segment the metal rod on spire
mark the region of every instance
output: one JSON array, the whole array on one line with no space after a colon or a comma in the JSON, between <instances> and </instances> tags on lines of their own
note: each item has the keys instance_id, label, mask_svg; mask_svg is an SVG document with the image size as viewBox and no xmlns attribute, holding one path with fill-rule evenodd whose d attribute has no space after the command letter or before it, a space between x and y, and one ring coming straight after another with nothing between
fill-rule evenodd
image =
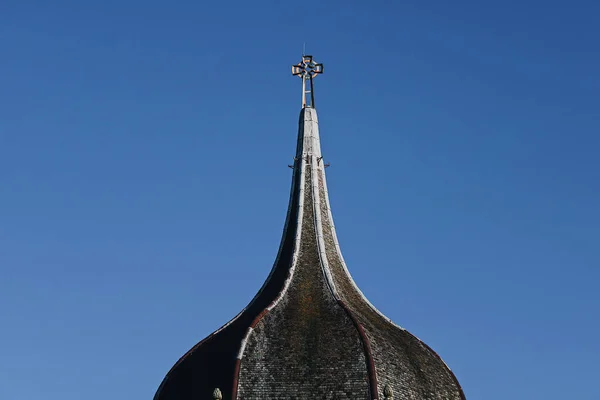
<instances>
[{"instance_id":1,"label":"metal rod on spire","mask_svg":"<svg viewBox=\"0 0 600 400\"><path fill-rule=\"evenodd\" d=\"M315 108L314 91L314 85L313 81L315 77L323 72L323 64L314 62L311 55L303 55L300 63L292 66L292 75L299 76L302 80L302 108L306 107ZM310 93L310 104L307 104L307 94ZM307 90L307 79L309 82L310 90Z\"/></svg>"}]
</instances>

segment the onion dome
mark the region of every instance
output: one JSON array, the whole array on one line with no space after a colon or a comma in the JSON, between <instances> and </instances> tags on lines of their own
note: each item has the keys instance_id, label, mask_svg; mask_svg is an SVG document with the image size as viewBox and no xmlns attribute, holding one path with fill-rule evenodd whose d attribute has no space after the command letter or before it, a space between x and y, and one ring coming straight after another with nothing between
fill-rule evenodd
<instances>
[{"instance_id":1,"label":"onion dome","mask_svg":"<svg viewBox=\"0 0 600 400\"><path fill-rule=\"evenodd\" d=\"M302 108L300 113L297 145L288 211L278 254L271 272L263 286L248 306L229 322L188 351L170 370L157 391L154 400L200 400L213 398L219 400L314 399L371 399L456 400L465 398L457 379L438 355L423 342L387 318L368 301L352 279L342 256L333 221L326 182L325 167L321 151L317 113L314 104L313 78L324 71L322 65L314 62L310 56L304 56L301 63L293 67L293 73L302 78Z\"/></svg>"}]
</instances>

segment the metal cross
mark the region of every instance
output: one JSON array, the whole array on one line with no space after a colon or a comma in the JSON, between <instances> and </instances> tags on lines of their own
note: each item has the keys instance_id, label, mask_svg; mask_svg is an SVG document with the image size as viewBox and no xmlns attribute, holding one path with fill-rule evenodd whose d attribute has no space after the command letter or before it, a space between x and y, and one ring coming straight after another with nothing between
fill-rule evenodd
<instances>
[{"instance_id":1,"label":"metal cross","mask_svg":"<svg viewBox=\"0 0 600 400\"><path fill-rule=\"evenodd\" d=\"M323 64L317 63L314 61L310 55L303 55L300 63L292 66L292 75L299 76L302 80L302 104L303 108L308 107L314 108L314 89L313 78L322 73L323 73ZM310 104L307 104L307 94L310 93ZM310 90L307 90L306 85L307 79L310 84Z\"/></svg>"}]
</instances>

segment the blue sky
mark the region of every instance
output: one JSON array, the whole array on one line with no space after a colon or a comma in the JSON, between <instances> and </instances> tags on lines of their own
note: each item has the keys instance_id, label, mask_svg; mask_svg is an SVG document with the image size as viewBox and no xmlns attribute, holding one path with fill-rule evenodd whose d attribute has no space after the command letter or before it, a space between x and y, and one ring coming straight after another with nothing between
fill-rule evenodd
<instances>
[{"instance_id":1,"label":"blue sky","mask_svg":"<svg viewBox=\"0 0 600 400\"><path fill-rule=\"evenodd\" d=\"M258 290L275 259L286 211L300 102L299 81L290 75L290 65L299 61L303 42L327 72L317 80L316 95L333 212L346 261L359 286L381 311L435 348L456 373L469 399L599 400L600 274L600 77L600 1L430 1L218 2L132 0L56 1L4 0L0 5L0 359L0 398L10 400L151 399L165 373L186 350L239 312Z\"/></svg>"}]
</instances>

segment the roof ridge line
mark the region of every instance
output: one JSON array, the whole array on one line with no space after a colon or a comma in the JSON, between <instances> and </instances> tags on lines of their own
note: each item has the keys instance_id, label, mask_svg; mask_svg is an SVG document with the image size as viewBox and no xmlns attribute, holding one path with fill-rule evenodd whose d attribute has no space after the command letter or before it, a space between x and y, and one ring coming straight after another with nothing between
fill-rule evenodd
<instances>
[{"instance_id":1,"label":"roof ridge line","mask_svg":"<svg viewBox=\"0 0 600 400\"><path fill-rule=\"evenodd\" d=\"M367 371L369 378L369 386L371 390L371 400L378 400L379 396L378 391L378 383L377 374L370 342L362 325L358 320L352 311L344 301L340 299L337 299L338 303L347 314L353 323L359 334L366 360L367 366Z\"/></svg>"},{"instance_id":2,"label":"roof ridge line","mask_svg":"<svg viewBox=\"0 0 600 400\"><path fill-rule=\"evenodd\" d=\"M291 205L293 196L298 196L297 214L298 222L295 228L294 249L292 255L292 261L288 270L288 274L283 286L278 294L268 306L263 309L254 319L247 329L241 342L236 361L235 366L232 385L232 400L236 400L238 391L241 361L249 338L257 324L277 305L287 292L294 275L300 249L301 231L303 220L304 200L305 182L305 168L300 159L299 180L299 188L295 188L296 181L293 177L293 185L290 198L290 205L288 208L288 217L291 212ZM279 252L272 271L263 286L263 288L267 286L269 279L278 265L280 253ZM282 238L286 237L289 219L287 219ZM262 287L261 290L255 297L256 300L262 291ZM294 175L297 173L295 169Z\"/></svg>"},{"instance_id":3,"label":"roof ridge line","mask_svg":"<svg viewBox=\"0 0 600 400\"><path fill-rule=\"evenodd\" d=\"M321 208L320 195L318 187L318 177L319 169L317 157L314 155L311 156L311 185L313 204L313 212L314 216L315 232L319 257L326 282L333 296L336 300L340 300L340 297L337 291L335 283L331 274L326 252L326 245L324 240L323 227L321 216Z\"/></svg>"},{"instance_id":4,"label":"roof ridge line","mask_svg":"<svg viewBox=\"0 0 600 400\"><path fill-rule=\"evenodd\" d=\"M330 291L337 303L344 311L357 331L365 355L366 367L369 378L369 384L371 400L378 400L378 381L372 352L370 342L362 326L352 311L344 302L338 292L329 266L323 229L323 223L321 215L321 196L319 188L319 173L323 180L325 203L328 213L329 221L333 227L329 204L326 184L324 179L325 173L324 167L320 162L322 158L319 133L317 124L315 133L311 131L312 145L312 149L317 151L310 155L310 164L311 170L310 181L312 193L313 212L318 251L321 266L325 280ZM337 253L338 246L335 247ZM352 277L348 278L352 281Z\"/></svg>"},{"instance_id":5,"label":"roof ridge line","mask_svg":"<svg viewBox=\"0 0 600 400\"><path fill-rule=\"evenodd\" d=\"M331 231L333 239L335 245L335 249L345 273L349 278L350 282L361 298L373 311L397 328L406 331L406 329L395 323L372 304L355 282L348 268L342 253L336 230L329 198L327 182L326 181L326 174L323 172L322 177L326 209L328 214L329 222L331 226Z\"/></svg>"}]
</instances>

